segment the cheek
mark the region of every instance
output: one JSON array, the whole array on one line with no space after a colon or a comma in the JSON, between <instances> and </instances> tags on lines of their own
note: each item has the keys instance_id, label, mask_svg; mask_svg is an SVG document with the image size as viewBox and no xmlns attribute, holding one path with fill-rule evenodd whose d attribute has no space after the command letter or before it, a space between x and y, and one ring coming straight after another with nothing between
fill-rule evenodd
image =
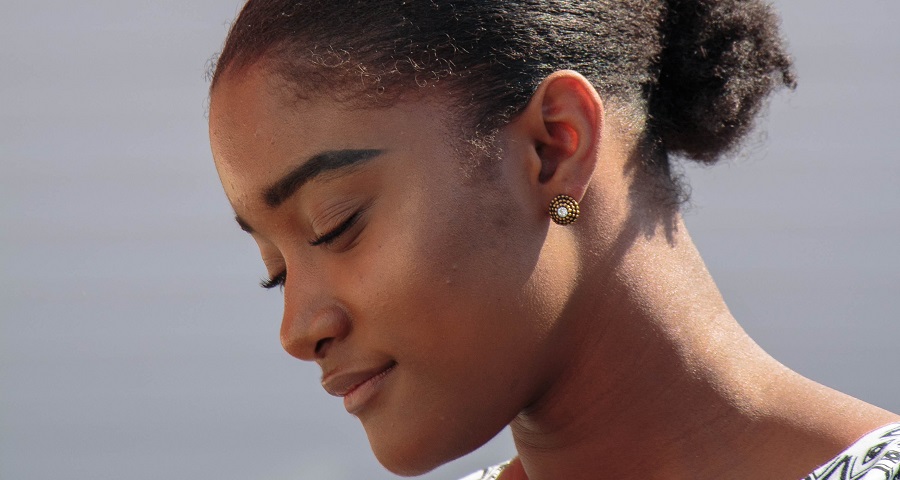
<instances>
[{"instance_id":1,"label":"cheek","mask_svg":"<svg viewBox=\"0 0 900 480\"><path fill-rule=\"evenodd\" d=\"M400 316L409 320L408 330L417 338L410 338L407 345L419 347L423 350L434 349L439 352L449 347L474 349L486 342L485 335L498 335L510 326L510 322L515 315L514 302L522 285L527 268L517 268L518 259L522 259L522 245L507 233L508 216L489 206L490 201L464 192L455 192L442 197L442 204L453 206L437 208L434 204L424 212L411 212L410 218L417 219L406 225L397 225L396 230L400 246L396 249L403 254L395 256L395 264L404 266L393 278L399 307L405 310Z\"/></svg>"},{"instance_id":2,"label":"cheek","mask_svg":"<svg viewBox=\"0 0 900 480\"><path fill-rule=\"evenodd\" d=\"M341 285L354 312L353 346L395 358L399 367L381 406L362 419L372 446L382 464L396 473L419 473L475 449L498 433L532 397L541 376L533 374L541 363L546 364L544 338L562 302L554 296L544 295L539 285L552 283L540 265L546 226L539 225L529 213L515 210L517 204L504 192L484 190L474 186L450 189L446 186L434 185L398 193L389 204L384 195L365 230L366 237L353 252L353 264Z\"/></svg>"},{"instance_id":3,"label":"cheek","mask_svg":"<svg viewBox=\"0 0 900 480\"><path fill-rule=\"evenodd\" d=\"M461 376L447 381L479 381L479 373L503 375L499 368L510 359L521 360L534 352L552 314L551 304L558 305L560 301L545 302L534 282L550 284L551 280L538 276L546 228L496 183L473 184L469 181L453 181L404 192L376 235L379 240L371 254L375 258L370 275L374 292L372 305L378 305L380 333L390 332L391 338L386 340L401 355L409 355L408 361L423 361L432 366L436 377ZM488 367L476 364L491 359Z\"/></svg>"}]
</instances>

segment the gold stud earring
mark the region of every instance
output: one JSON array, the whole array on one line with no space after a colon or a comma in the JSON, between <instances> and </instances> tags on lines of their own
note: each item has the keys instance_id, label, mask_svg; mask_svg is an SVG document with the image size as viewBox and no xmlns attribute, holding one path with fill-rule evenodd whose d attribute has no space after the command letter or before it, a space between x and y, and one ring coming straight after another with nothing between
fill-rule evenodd
<instances>
[{"instance_id":1,"label":"gold stud earring","mask_svg":"<svg viewBox=\"0 0 900 480\"><path fill-rule=\"evenodd\" d=\"M574 223L578 218L580 211L578 202L570 196L562 194L555 197L550 203L549 212L551 219L556 223L560 225L568 225Z\"/></svg>"}]
</instances>

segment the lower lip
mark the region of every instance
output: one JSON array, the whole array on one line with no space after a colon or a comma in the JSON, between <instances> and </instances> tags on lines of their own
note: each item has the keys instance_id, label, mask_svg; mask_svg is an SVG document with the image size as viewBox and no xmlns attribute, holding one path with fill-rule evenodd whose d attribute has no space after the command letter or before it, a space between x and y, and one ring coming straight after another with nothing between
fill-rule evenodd
<instances>
[{"instance_id":1,"label":"lower lip","mask_svg":"<svg viewBox=\"0 0 900 480\"><path fill-rule=\"evenodd\" d=\"M343 397L345 409L351 414L357 414L380 390L385 379L394 369L396 365L393 365L359 385Z\"/></svg>"}]
</instances>

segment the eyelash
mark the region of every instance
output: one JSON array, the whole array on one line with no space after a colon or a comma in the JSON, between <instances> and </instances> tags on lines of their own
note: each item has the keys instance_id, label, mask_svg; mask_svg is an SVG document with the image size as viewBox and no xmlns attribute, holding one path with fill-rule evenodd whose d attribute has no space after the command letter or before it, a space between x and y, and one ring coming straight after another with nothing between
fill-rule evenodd
<instances>
[{"instance_id":1,"label":"eyelash","mask_svg":"<svg viewBox=\"0 0 900 480\"><path fill-rule=\"evenodd\" d=\"M363 210L359 210L337 227L330 231L321 235L308 243L312 246L327 245L331 243L353 226L359 218Z\"/></svg>"},{"instance_id":2,"label":"eyelash","mask_svg":"<svg viewBox=\"0 0 900 480\"><path fill-rule=\"evenodd\" d=\"M359 218L363 211L361 210L355 213L336 228L319 236L308 243L312 246L329 245L354 225ZM260 287L267 289L271 289L284 286L286 279L286 271L284 271L268 279L264 279L260 281Z\"/></svg>"},{"instance_id":3,"label":"eyelash","mask_svg":"<svg viewBox=\"0 0 900 480\"><path fill-rule=\"evenodd\" d=\"M272 289L278 287L283 287L286 279L286 270L277 275L268 279L264 279L260 281L260 286L265 289Z\"/></svg>"}]
</instances>

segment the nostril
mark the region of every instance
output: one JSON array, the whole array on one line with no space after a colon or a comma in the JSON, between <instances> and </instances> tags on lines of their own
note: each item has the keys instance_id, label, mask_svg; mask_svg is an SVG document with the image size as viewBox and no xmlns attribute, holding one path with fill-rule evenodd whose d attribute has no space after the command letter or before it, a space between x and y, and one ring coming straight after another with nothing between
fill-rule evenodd
<instances>
[{"instance_id":1,"label":"nostril","mask_svg":"<svg viewBox=\"0 0 900 480\"><path fill-rule=\"evenodd\" d=\"M324 351L332 339L330 338L326 338L318 341L315 346L315 352L316 356L322 356L324 353Z\"/></svg>"},{"instance_id":2,"label":"nostril","mask_svg":"<svg viewBox=\"0 0 900 480\"><path fill-rule=\"evenodd\" d=\"M285 314L282 321L281 338L284 349L291 355L302 360L312 361L323 358L327 355L331 345L344 339L350 331L350 319L343 309L336 305L329 305L319 308L306 308L302 311L294 310L286 301Z\"/></svg>"}]
</instances>

